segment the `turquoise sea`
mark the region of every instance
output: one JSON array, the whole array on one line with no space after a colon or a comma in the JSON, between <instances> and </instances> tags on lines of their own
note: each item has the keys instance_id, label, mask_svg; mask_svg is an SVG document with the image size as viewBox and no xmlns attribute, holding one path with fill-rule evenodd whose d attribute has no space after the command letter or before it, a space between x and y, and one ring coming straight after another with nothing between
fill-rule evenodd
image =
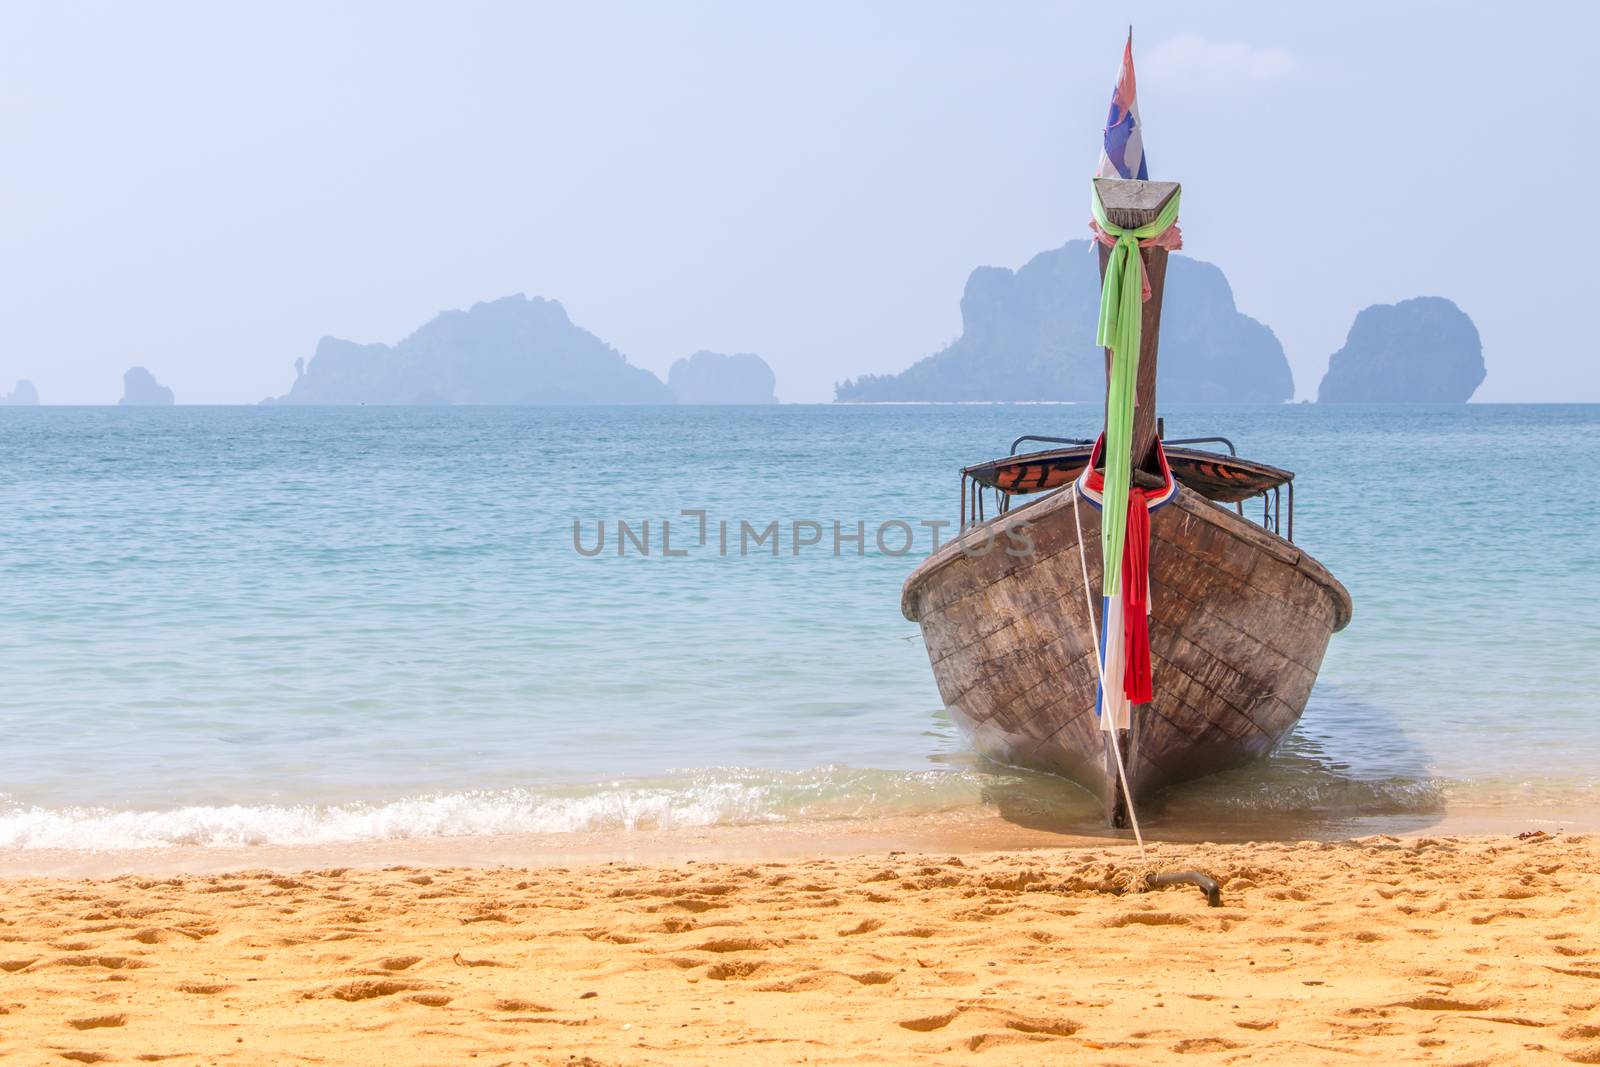
<instances>
[{"instance_id":1,"label":"turquoise sea","mask_svg":"<svg viewBox=\"0 0 1600 1067\"><path fill-rule=\"evenodd\" d=\"M899 615L899 584L958 511L958 467L1003 453L1020 433L1092 436L1100 421L1093 405L403 409L45 408L0 411L0 848L120 848L175 844L307 843L441 835L632 829L994 809L1065 827L1094 823L1088 799L1067 783L982 763L944 715L916 626ZM1352 590L1355 621L1334 639L1302 726L1269 761L1179 790L1146 817L1151 826L1222 828L1264 812L1313 822L1368 816L1424 825L1450 808L1528 814L1600 803L1600 506L1586 478L1600 465L1600 406L1294 407L1173 407L1165 412L1169 437L1226 434L1246 455L1297 471L1295 536ZM634 534L618 555L618 521Z\"/></svg>"}]
</instances>

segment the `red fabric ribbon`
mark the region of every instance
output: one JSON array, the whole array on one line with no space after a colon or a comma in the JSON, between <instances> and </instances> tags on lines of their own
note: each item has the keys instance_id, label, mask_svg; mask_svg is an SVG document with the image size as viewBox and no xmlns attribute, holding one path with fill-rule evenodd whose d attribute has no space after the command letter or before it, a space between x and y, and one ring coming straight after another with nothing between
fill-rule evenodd
<instances>
[{"instance_id":1,"label":"red fabric ribbon","mask_svg":"<svg viewBox=\"0 0 1600 1067\"><path fill-rule=\"evenodd\" d=\"M1182 248L1182 234L1177 222L1156 236L1144 239L1138 242L1140 248L1160 247L1172 252ZM1109 248L1115 245L1118 238L1104 231L1096 219L1091 219L1089 224L1095 241ZM1142 290L1142 300L1148 302L1151 298L1152 292L1143 255L1140 258Z\"/></svg>"},{"instance_id":2,"label":"red fabric ribbon","mask_svg":"<svg viewBox=\"0 0 1600 1067\"><path fill-rule=\"evenodd\" d=\"M1123 549L1122 589L1125 666L1123 678L1124 691L1131 704L1149 703L1154 697L1148 626L1149 560L1150 522L1145 489L1131 486L1129 492L1127 526Z\"/></svg>"},{"instance_id":3,"label":"red fabric ribbon","mask_svg":"<svg viewBox=\"0 0 1600 1067\"><path fill-rule=\"evenodd\" d=\"M1153 698L1153 675L1149 641L1149 618L1150 498L1160 496L1172 485L1173 477L1161 443L1157 440L1155 452L1163 477L1163 489L1152 491L1136 486L1129 486L1128 518L1124 540L1120 595L1122 600L1125 657L1123 681L1124 693L1132 704L1149 703ZM1103 492L1104 475L1095 468L1104 448L1105 436L1103 432L1092 450L1084 483L1086 488L1098 494Z\"/></svg>"}]
</instances>

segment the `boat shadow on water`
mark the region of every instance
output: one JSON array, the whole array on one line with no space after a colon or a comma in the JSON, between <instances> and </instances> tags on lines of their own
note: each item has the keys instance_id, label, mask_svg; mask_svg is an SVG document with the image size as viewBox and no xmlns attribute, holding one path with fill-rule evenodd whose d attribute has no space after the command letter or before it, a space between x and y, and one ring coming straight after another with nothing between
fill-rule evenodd
<instances>
[{"instance_id":1,"label":"boat shadow on water","mask_svg":"<svg viewBox=\"0 0 1600 1067\"><path fill-rule=\"evenodd\" d=\"M1147 840L1210 841L1333 839L1365 834L1415 832L1440 823L1446 814L1444 783L1432 775L1429 758L1416 737L1403 730L1394 711L1380 708L1326 685L1317 689L1301 722L1273 754L1254 763L1168 788L1145 800L1137 812ZM1131 832L1107 828L1099 799L1065 778L996 764L976 755L967 755L972 770L992 776L982 795L1004 820L1025 828L1081 836L1131 838Z\"/></svg>"}]
</instances>

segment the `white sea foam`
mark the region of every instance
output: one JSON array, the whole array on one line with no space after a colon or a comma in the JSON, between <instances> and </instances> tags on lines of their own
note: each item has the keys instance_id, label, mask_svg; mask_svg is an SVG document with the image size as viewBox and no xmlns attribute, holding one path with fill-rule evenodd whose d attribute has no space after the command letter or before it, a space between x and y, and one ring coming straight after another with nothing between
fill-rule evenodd
<instances>
[{"instance_id":1,"label":"white sea foam","mask_svg":"<svg viewBox=\"0 0 1600 1067\"><path fill-rule=\"evenodd\" d=\"M194 805L165 809L126 810L26 805L0 793L0 850L83 850L104 852L172 847L309 846L353 842L492 835L613 832L916 815L981 807L1095 821L1096 810L1088 795L1062 780L1037 775L964 769L913 772L826 766L802 771L773 771L723 767L652 779L552 788L451 791L367 803ZM1306 761L1284 760L1270 768L1216 778L1191 788L1184 801L1185 810L1216 815L1238 812L1384 814L1436 811L1442 806L1445 783L1435 780L1362 781L1331 774Z\"/></svg>"},{"instance_id":2,"label":"white sea foam","mask_svg":"<svg viewBox=\"0 0 1600 1067\"><path fill-rule=\"evenodd\" d=\"M669 784L611 784L561 795L517 789L441 793L370 804L188 806L165 810L24 807L0 796L0 849L59 849L107 851L185 846L315 845L342 842L506 834L644 830L920 813L977 802L981 791L976 776L961 772L885 772L821 768L815 771L786 773L733 770L699 773Z\"/></svg>"}]
</instances>

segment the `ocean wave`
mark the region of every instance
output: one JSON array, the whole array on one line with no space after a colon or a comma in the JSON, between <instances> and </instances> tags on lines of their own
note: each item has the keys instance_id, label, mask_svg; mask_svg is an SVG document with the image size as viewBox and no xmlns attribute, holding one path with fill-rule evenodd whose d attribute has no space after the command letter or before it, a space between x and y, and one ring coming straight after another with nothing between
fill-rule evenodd
<instances>
[{"instance_id":1,"label":"ocean wave","mask_svg":"<svg viewBox=\"0 0 1600 1067\"><path fill-rule=\"evenodd\" d=\"M1059 778L981 763L927 771L894 771L831 766L791 772L730 768L708 769L649 779L534 788L447 791L356 803L197 804L146 810L26 805L0 793L0 850L76 850L104 852L182 847L310 846L353 842L519 834L605 833L915 816L957 811L989 811L1015 823L1073 833L1097 831L1100 811L1088 793ZM1187 784L1148 802L1143 812L1166 830L1223 829L1253 817L1331 817L1431 815L1453 806L1515 809L1536 800L1593 800L1600 793L1592 781L1582 790L1560 790L1548 783L1498 783L1499 789L1435 778L1360 779L1289 761L1273 761Z\"/></svg>"},{"instance_id":2,"label":"ocean wave","mask_svg":"<svg viewBox=\"0 0 1600 1067\"><path fill-rule=\"evenodd\" d=\"M325 804L193 805L164 810L119 810L75 807L53 808L17 804L0 795L0 849L114 851L174 847L232 847L270 845L314 845L359 841L534 833L627 831L922 814L978 804L989 778L964 771L894 772L830 767L800 772L764 772L739 769L691 774L676 780L606 784L557 792L517 788L436 793L373 803Z\"/></svg>"}]
</instances>

